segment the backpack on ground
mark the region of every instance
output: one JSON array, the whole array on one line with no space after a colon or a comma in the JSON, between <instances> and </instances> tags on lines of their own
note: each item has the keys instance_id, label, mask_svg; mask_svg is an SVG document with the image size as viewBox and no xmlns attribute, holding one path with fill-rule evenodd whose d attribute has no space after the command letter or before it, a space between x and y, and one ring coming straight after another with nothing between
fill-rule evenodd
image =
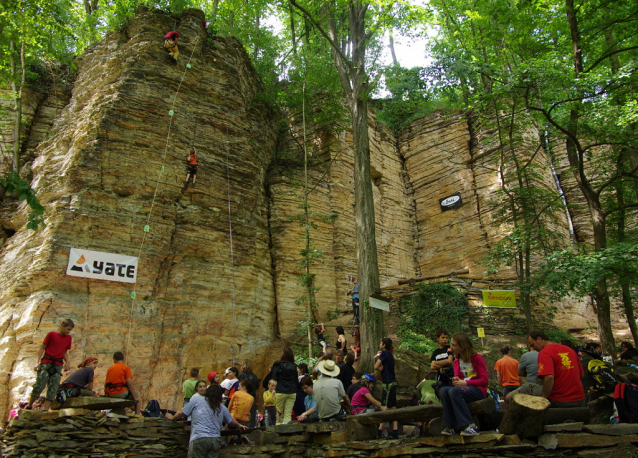
<instances>
[{"instance_id":1,"label":"backpack on ground","mask_svg":"<svg viewBox=\"0 0 638 458\"><path fill-rule=\"evenodd\" d=\"M620 423L638 423L638 386L624 383L618 383L615 388L614 393L614 404L617 410Z\"/></svg>"},{"instance_id":2,"label":"backpack on ground","mask_svg":"<svg viewBox=\"0 0 638 458\"><path fill-rule=\"evenodd\" d=\"M620 381L616 376L611 366L605 362L598 359L593 359L588 362L587 369L594 381L594 388L600 392L611 393Z\"/></svg>"},{"instance_id":3,"label":"backpack on ground","mask_svg":"<svg viewBox=\"0 0 638 458\"><path fill-rule=\"evenodd\" d=\"M156 400L151 400L147 405L142 413L143 417L153 417L158 418L162 417L162 415L159 402Z\"/></svg>"}]
</instances>

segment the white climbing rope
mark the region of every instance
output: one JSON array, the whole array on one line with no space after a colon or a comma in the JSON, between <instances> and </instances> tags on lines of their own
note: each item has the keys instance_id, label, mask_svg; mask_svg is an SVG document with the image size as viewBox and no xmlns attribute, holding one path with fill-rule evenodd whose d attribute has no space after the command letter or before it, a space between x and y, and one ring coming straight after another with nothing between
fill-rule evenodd
<instances>
[{"instance_id":1,"label":"white climbing rope","mask_svg":"<svg viewBox=\"0 0 638 458\"><path fill-rule=\"evenodd\" d=\"M145 225L143 229L144 233L138 252L138 273L141 262L141 257L147 234L150 232L150 222L155 202L157 197L162 175L165 169L165 165L168 149L176 100L187 72L191 67L190 63L194 53L196 45L199 40L199 35L193 44L193 47L187 63L184 68L178 87L173 97L171 107L169 111L169 115L170 119L165 144L165 148L163 153L161 166L156 184L155 189ZM136 284L135 282L131 296L131 300L127 338L125 346L125 356L129 353L134 306L136 298Z\"/></svg>"}]
</instances>

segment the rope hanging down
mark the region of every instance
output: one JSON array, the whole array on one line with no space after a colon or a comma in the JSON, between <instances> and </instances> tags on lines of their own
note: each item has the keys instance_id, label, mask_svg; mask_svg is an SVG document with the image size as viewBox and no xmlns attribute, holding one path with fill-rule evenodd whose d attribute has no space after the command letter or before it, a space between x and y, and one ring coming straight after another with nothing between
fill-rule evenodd
<instances>
[{"instance_id":1,"label":"rope hanging down","mask_svg":"<svg viewBox=\"0 0 638 458\"><path fill-rule=\"evenodd\" d=\"M177 89L173 97L171 107L168 113L170 118L161 165L152 200L145 225L143 229L144 233L138 252L138 271L141 257L147 234L150 232L150 221L158 192L162 175L165 170L165 164L168 151L169 142L173 119L176 100L187 72L191 67L190 63L192 59L196 46L199 40L199 35L193 44L193 47L187 63L183 72ZM128 355L129 351L134 305L136 298L136 284L135 282L131 296L131 303L129 317L129 322L125 350L125 354Z\"/></svg>"},{"instance_id":2,"label":"rope hanging down","mask_svg":"<svg viewBox=\"0 0 638 458\"><path fill-rule=\"evenodd\" d=\"M234 255L231 206L230 189L230 178L229 155L229 103L226 104L226 144L227 188L228 213L230 248L232 287L232 299L233 321L233 340L231 346L232 362L232 366L235 366L236 350L236 293L235 274ZM228 86L227 94L230 94L230 65L228 62L228 58L226 56L225 61L227 65L227 82Z\"/></svg>"}]
</instances>

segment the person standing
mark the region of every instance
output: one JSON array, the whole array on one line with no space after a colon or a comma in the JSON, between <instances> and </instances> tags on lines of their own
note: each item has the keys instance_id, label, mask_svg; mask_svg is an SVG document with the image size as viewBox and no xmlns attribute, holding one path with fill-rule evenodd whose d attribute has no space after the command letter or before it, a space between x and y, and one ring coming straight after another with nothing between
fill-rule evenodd
<instances>
[{"instance_id":1,"label":"person standing","mask_svg":"<svg viewBox=\"0 0 638 458\"><path fill-rule=\"evenodd\" d=\"M383 391L381 404L389 409L395 409L397 404L396 393L397 389L397 385L394 368L395 366L395 360L392 352L393 348L393 343L390 338L386 337L381 339L379 352L375 357L377 360L374 367L375 370L381 373ZM398 439L398 421L393 421L391 434L393 439ZM381 423L377 432L379 438L387 437L387 431L384 432L385 424Z\"/></svg>"},{"instance_id":2,"label":"person standing","mask_svg":"<svg viewBox=\"0 0 638 458\"><path fill-rule=\"evenodd\" d=\"M250 359L244 359L240 366L240 372L238 378L240 381L244 379L249 382L249 387L248 392L253 398L255 400L257 399L257 392L259 385L259 380L252 370L252 363ZM251 409L250 416L249 427L254 427L256 418L257 406L256 400L253 404Z\"/></svg>"},{"instance_id":3,"label":"person standing","mask_svg":"<svg viewBox=\"0 0 638 458\"><path fill-rule=\"evenodd\" d=\"M350 290L347 294L352 296L352 304L354 319L354 325L359 325L359 288L357 279L355 278L353 281L354 285L353 289Z\"/></svg>"},{"instance_id":4,"label":"person standing","mask_svg":"<svg viewBox=\"0 0 638 458\"><path fill-rule=\"evenodd\" d=\"M191 431L189 444L188 457L193 458L205 457L210 458L217 458L221 447L221 436L220 432L222 424L226 423L228 428L246 430L247 428L236 421L222 402L223 393L221 387L217 385L211 385L207 388L204 396L194 396L176 415L166 414L167 419L177 421L187 417L191 417Z\"/></svg>"},{"instance_id":5,"label":"person standing","mask_svg":"<svg viewBox=\"0 0 638 458\"><path fill-rule=\"evenodd\" d=\"M292 418L292 412L296 397L296 395L299 385L297 371L297 366L294 362L294 355L291 348L285 348L279 361L274 362L272 373L272 379L277 381L276 392L276 400L277 410L283 414L282 423L286 424L290 422Z\"/></svg>"},{"instance_id":6,"label":"person standing","mask_svg":"<svg viewBox=\"0 0 638 458\"><path fill-rule=\"evenodd\" d=\"M189 379L185 380L183 384L184 405L189 402L191 398L196 392L195 388L198 380L199 370L198 368L191 368L190 375Z\"/></svg>"},{"instance_id":7,"label":"person standing","mask_svg":"<svg viewBox=\"0 0 638 458\"><path fill-rule=\"evenodd\" d=\"M69 335L74 328L74 323L71 319L67 319L62 322L58 331L49 332L46 336L37 354L37 359L38 363L35 367L37 374L26 409L31 409L34 403L39 397L46 385L46 399L43 406L43 410L48 410L51 404L55 399L60 386L60 382L63 370L68 371L69 367L68 351L71 349L72 337Z\"/></svg>"},{"instance_id":8,"label":"person standing","mask_svg":"<svg viewBox=\"0 0 638 458\"><path fill-rule=\"evenodd\" d=\"M503 356L501 359L497 360L495 367L497 374L497 379L498 383L503 389L503 396L506 397L511 392L520 387L521 383L518 373L519 362L510 356L511 348L506 345L500 349Z\"/></svg>"},{"instance_id":9,"label":"person standing","mask_svg":"<svg viewBox=\"0 0 638 458\"><path fill-rule=\"evenodd\" d=\"M228 409L232 416L242 425L249 426L251 409L254 404L254 397L249 394L250 387L250 383L246 378L239 380L239 389L235 393L230 401Z\"/></svg>"},{"instance_id":10,"label":"person standing","mask_svg":"<svg viewBox=\"0 0 638 458\"><path fill-rule=\"evenodd\" d=\"M468 406L469 402L480 400L486 397L488 381L488 374L486 364L484 359L473 346L471 341L465 333L457 333L452 336L451 343L451 349L456 358L454 364L454 371L455 375L452 380L452 386L440 388L439 395L444 411L444 421L445 427L440 435L450 436L455 434L455 428L462 428L461 436L479 436L479 430L473 420Z\"/></svg>"},{"instance_id":11,"label":"person standing","mask_svg":"<svg viewBox=\"0 0 638 458\"><path fill-rule=\"evenodd\" d=\"M118 351L114 353L113 358L114 363L107 371L105 385L105 396L114 398L131 399L135 401L135 414L139 415L141 412L141 402L139 392L136 391L132 380L132 374L131 370L124 362L124 357L123 353Z\"/></svg>"}]
</instances>

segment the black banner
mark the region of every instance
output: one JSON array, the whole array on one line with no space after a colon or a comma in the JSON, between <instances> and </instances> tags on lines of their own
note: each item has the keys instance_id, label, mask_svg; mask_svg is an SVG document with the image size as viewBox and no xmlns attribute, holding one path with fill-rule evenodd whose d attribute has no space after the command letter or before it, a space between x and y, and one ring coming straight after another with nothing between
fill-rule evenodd
<instances>
[{"instance_id":1,"label":"black banner","mask_svg":"<svg viewBox=\"0 0 638 458\"><path fill-rule=\"evenodd\" d=\"M455 194L439 200L440 206L442 212L458 207L462 206L463 204L460 193L455 193Z\"/></svg>"}]
</instances>

